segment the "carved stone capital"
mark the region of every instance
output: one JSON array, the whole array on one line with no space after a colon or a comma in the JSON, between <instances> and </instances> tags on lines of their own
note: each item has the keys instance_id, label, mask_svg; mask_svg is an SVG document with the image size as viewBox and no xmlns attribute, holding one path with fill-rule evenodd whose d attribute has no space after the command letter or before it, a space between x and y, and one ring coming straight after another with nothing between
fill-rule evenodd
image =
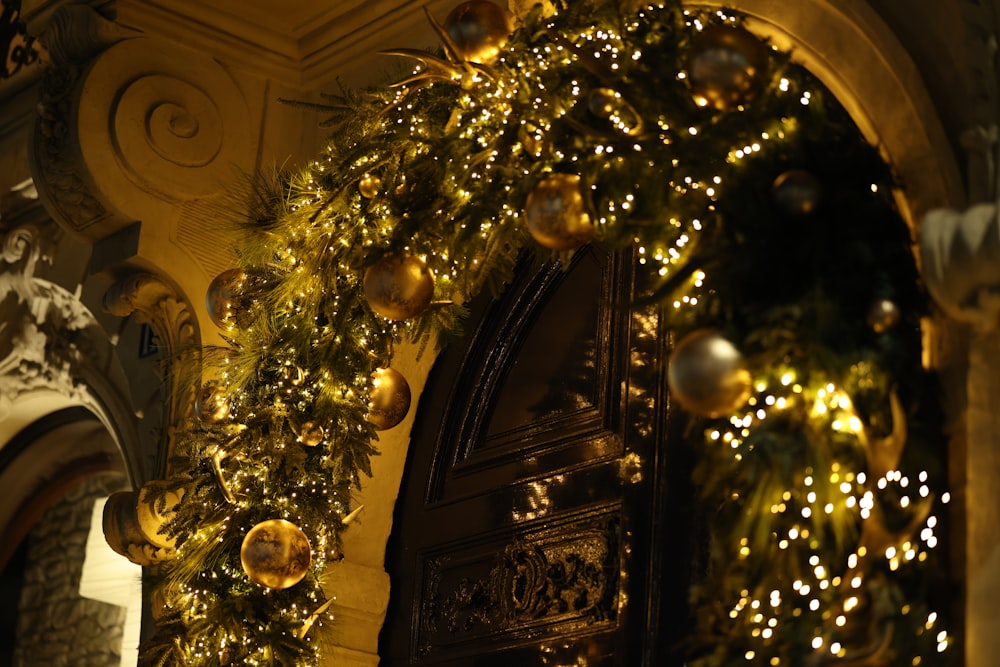
<instances>
[{"instance_id":1,"label":"carved stone capital","mask_svg":"<svg viewBox=\"0 0 1000 667\"><path fill-rule=\"evenodd\" d=\"M925 216L920 231L920 251L924 278L933 297L945 313L957 320L971 325L978 330L996 330L1000 324L1000 223L996 204L978 204L962 212L945 209L932 211Z\"/></svg>"},{"instance_id":2,"label":"carved stone capital","mask_svg":"<svg viewBox=\"0 0 1000 667\"><path fill-rule=\"evenodd\" d=\"M121 317L135 316L139 322L151 325L161 349L161 375L164 381L166 394L165 429L166 442L159 452L161 474L165 472L165 463L172 456L175 434L191 414L195 396L195 388L192 383L179 381L177 377L199 362L199 336L196 318L185 298L175 286L152 274L146 273L135 273L114 283L104 294L104 307L106 312Z\"/></svg>"},{"instance_id":3,"label":"carved stone capital","mask_svg":"<svg viewBox=\"0 0 1000 667\"><path fill-rule=\"evenodd\" d=\"M239 168L249 169L255 157L255 134L242 91L227 70L210 58L106 20L86 5L60 6L40 37L51 55L51 64L45 69L35 135L31 147L32 172L42 201L59 222L84 240L97 241L138 220L159 225L187 201L221 192Z\"/></svg>"},{"instance_id":4,"label":"carved stone capital","mask_svg":"<svg viewBox=\"0 0 1000 667\"><path fill-rule=\"evenodd\" d=\"M75 378L74 372L85 355L85 330L97 324L90 312L71 294L59 286L34 276L36 263L45 256L44 241L34 226L27 225L8 230L0 242L0 357L0 416L18 396L34 389L53 389L65 395L83 400L86 394L85 388Z\"/></svg>"}]
</instances>

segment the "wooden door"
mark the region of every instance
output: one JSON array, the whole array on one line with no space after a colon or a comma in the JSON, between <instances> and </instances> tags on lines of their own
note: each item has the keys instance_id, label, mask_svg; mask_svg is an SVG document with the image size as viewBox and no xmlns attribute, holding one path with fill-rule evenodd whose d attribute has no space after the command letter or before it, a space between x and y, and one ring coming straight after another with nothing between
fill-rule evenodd
<instances>
[{"instance_id":1,"label":"wooden door","mask_svg":"<svg viewBox=\"0 0 1000 667\"><path fill-rule=\"evenodd\" d=\"M552 665L681 665L674 648L687 629L686 592L690 578L692 514L688 456L669 447L664 358L668 347L655 310L631 308L636 289L633 257L592 248L578 253L568 272L558 265L523 262L513 285L497 300L481 299L474 305L466 339L453 345L437 360L419 405L386 562L393 583L388 615L380 640L381 664L466 667Z\"/></svg>"}]
</instances>

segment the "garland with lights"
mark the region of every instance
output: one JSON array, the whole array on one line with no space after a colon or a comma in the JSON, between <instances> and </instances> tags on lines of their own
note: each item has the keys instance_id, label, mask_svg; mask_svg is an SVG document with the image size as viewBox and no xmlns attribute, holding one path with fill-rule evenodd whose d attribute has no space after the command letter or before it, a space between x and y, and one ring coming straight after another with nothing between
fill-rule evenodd
<instances>
[{"instance_id":1,"label":"garland with lights","mask_svg":"<svg viewBox=\"0 0 1000 667\"><path fill-rule=\"evenodd\" d=\"M406 379L390 368L394 342L443 340L460 329L464 302L484 289L501 290L525 247L543 251L564 262L584 243L634 247L654 286L642 298L659 304L679 338L667 373L672 397L690 417L684 443L701 454L695 477L712 531L693 596L690 665L940 665L950 640L927 605L927 560L934 549L941 456L920 358L919 318L924 307L906 225L894 207L892 173L844 112L808 73L741 27L738 15L686 10L677 1L633 11L613 2L561 4L554 13L537 6L513 30L507 13L488 1L460 4L441 25L429 17L443 41L439 54L403 49L389 53L418 63L407 78L384 88L333 96L322 106L335 130L322 155L299 172L258 179L249 205L240 267L219 275L209 292L210 312L226 333L226 346L205 350L206 377L189 430L178 435L180 502L164 511L161 531L176 540L177 556L160 567L158 633L144 646L145 661L182 665L318 665L328 596L322 585L324 567L341 556L341 535L355 515L350 495L369 471L379 431L398 425L410 406Z\"/></svg>"}]
</instances>

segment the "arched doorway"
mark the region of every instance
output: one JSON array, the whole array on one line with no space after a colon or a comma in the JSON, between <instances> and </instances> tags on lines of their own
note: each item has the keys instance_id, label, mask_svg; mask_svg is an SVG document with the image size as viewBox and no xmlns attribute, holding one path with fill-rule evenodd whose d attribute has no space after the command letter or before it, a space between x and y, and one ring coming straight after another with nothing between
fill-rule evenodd
<instances>
[{"instance_id":1,"label":"arched doorway","mask_svg":"<svg viewBox=\"0 0 1000 667\"><path fill-rule=\"evenodd\" d=\"M515 619L527 585L524 571L544 569L554 564L543 546L533 565L521 551L516 537L506 542L498 535L518 512L517 499L531 494L502 488L531 478L531 473L506 460L508 470L491 480L486 472L493 463L487 455L472 465L468 462L490 448L490 437L502 441L503 426L494 432L490 415L504 412L500 405L528 401L529 389L513 390L508 397L482 392L479 382L490 387L493 373L503 374L508 367L477 360L475 345L484 347L477 354L505 354L496 350L520 349L517 342L499 338L475 342L482 329L477 329L462 361L455 362L451 371L435 370L427 387L433 393L417 418L408 466L396 515L396 536L389 544L387 560L389 570L410 572L392 583L405 591L394 593L379 653L392 664L508 664L513 661L544 665L548 654L561 664L603 664L616 652L582 624L567 630L573 642L554 642L569 649L562 655L544 640L554 623L542 630L519 628ZM845 93L860 125L872 140L881 141L891 156L911 161L904 168L939 158L947 166L924 179L928 186L910 199L899 200L911 224L928 206L949 201L949 193L958 196L949 151L933 115L924 104L902 105L911 118L926 120L927 136L910 140L889 125L878 126L885 109L865 108L854 95L867 88L850 89L853 82L831 77L835 91ZM487 543L475 535L474 520L465 522L456 506L480 495L483 521L494 541ZM870 51L879 52L878 39L838 13L837 20L851 27ZM788 38L779 22L758 14L754 18L768 25L768 35ZM477 368L482 375L463 386L461 376ZM623 664L637 664L628 651L616 653ZM502 320L531 316L496 310ZM935 148L921 153L916 145L929 138ZM529 462L533 457L522 451L512 458ZM451 497L444 489L453 482L459 490ZM556 478L552 471L541 471L538 479ZM541 582L538 590L552 591L551 582ZM818 63L815 52L807 52L805 60ZM435 409L427 407L442 400L449 405ZM796 24L794 44L804 34ZM893 62L906 55L890 50ZM479 398L467 402L463 390ZM425 418L435 424L426 432ZM497 501L505 510L488 506ZM438 373L453 375L444 381ZM455 404L466 406L463 415ZM547 494L550 482L541 483ZM590 633L585 643L576 640ZM592 653L582 645L596 646ZM919 170L912 172L920 182ZM647 664L663 664L655 659Z\"/></svg>"},{"instance_id":2,"label":"arched doorway","mask_svg":"<svg viewBox=\"0 0 1000 667\"><path fill-rule=\"evenodd\" d=\"M69 664L85 659L89 664L115 666L122 664L122 643L126 609L84 596L88 542L93 544L95 502L129 485L124 463L113 438L93 413L80 406L70 406L48 413L23 428L0 448L0 484L6 490L0 527L0 575L6 604L0 629L4 637L0 665ZM96 535L104 549L103 538L98 524Z\"/></svg>"}]
</instances>

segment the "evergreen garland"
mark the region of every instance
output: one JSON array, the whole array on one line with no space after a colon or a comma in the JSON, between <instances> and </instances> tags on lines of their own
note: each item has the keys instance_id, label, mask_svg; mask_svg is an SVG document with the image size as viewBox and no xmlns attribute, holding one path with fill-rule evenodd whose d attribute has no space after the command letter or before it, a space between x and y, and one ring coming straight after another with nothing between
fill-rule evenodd
<instances>
[{"instance_id":1,"label":"evergreen garland","mask_svg":"<svg viewBox=\"0 0 1000 667\"><path fill-rule=\"evenodd\" d=\"M692 415L683 444L700 452L696 478L711 533L705 568L692 594L695 631L688 646L692 665L936 665L950 641L927 604L926 560L937 540L931 502L941 502L940 450L928 381L920 365L920 318L924 307L906 225L894 207L892 172L834 99L787 54L767 48L767 66L755 96L727 107L699 106L692 95L688 64L705 26L740 24L735 13L689 11L674 0L633 12L613 2L567 4L550 17L536 6L491 64L466 63L447 40L441 53L393 52L421 63L400 85L334 95L322 106L333 133L324 151L300 172L257 178L241 247L242 276L226 346L205 351L206 373L224 388L228 418L193 421L179 437L178 464L188 490L168 531L179 538L178 557L161 568L166 608L144 653L146 661L182 665L315 665L321 661L323 569L341 555L340 537L352 509L351 494L369 473L378 433L368 420L373 371L390 364L394 342L444 340L460 331L464 302L484 289L502 290L523 247L538 248L525 228L523 210L528 197L549 174L575 174L598 241L616 249L633 243L654 284L647 298L662 304L677 335L713 329L740 348L753 378L749 401L719 418ZM270 590L250 581L240 563L240 547L249 528L277 517L292 522L309 537L313 559L306 578L288 589ZM364 271L389 254L422 257L435 276L435 301L418 317L394 323L375 314L364 294ZM775 178L802 169L820 184L815 208L795 211L775 193ZM898 309L899 322L871 325L871 306L885 302ZM877 443L896 448L904 431L909 435L903 461L871 455ZM322 428L322 443L307 448L300 440L306 423ZM551 253L565 262L573 251Z\"/></svg>"}]
</instances>

